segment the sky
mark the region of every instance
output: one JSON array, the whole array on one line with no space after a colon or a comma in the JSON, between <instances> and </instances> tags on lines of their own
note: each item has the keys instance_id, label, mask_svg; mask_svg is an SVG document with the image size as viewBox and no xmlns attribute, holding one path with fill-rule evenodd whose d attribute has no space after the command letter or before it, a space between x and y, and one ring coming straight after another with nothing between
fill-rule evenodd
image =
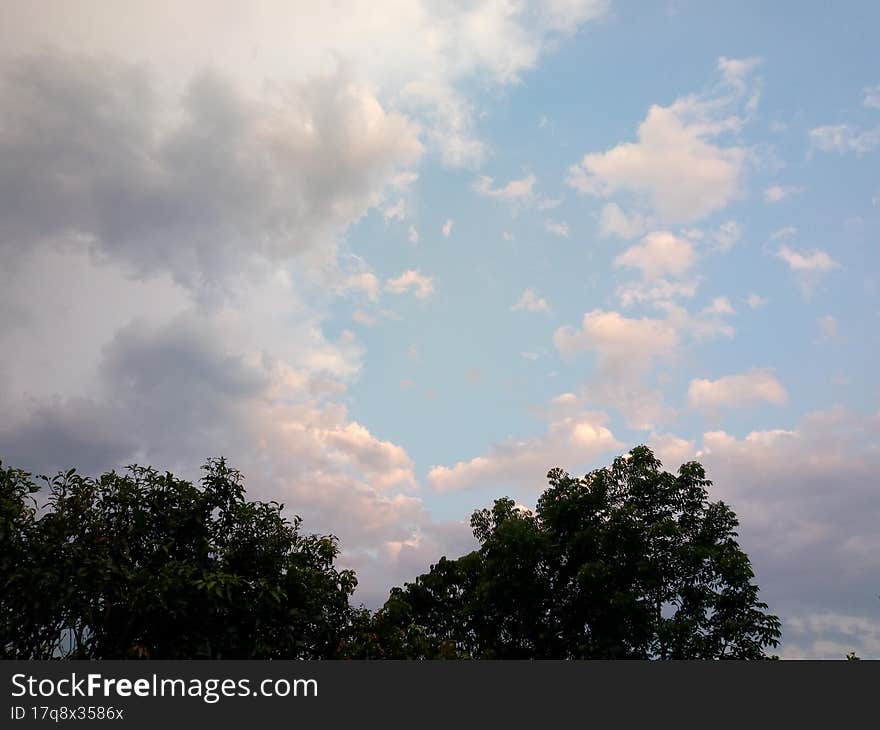
<instances>
[{"instance_id":1,"label":"sky","mask_svg":"<svg viewBox=\"0 0 880 730\"><path fill-rule=\"evenodd\" d=\"M782 657L880 657L880 386L876 377L880 315L880 6L874 3L569 0L484 0L371 2L6 0L0 7L0 408L0 460L41 473L74 466L90 474L139 462L195 479L207 457L223 455L244 472L251 497L281 500L310 530L339 536L342 564L359 572L358 602L379 606L390 588L423 572L441 555L457 556L473 548L468 515L505 494L531 508L555 465L581 475L646 442L670 470L697 458L714 482L709 495L733 507L763 598L783 619Z\"/></svg>"}]
</instances>

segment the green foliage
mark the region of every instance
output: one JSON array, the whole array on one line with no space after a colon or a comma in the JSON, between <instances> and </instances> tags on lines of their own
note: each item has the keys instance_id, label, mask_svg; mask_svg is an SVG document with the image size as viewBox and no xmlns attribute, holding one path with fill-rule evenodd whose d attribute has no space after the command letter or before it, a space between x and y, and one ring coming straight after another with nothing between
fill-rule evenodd
<instances>
[{"instance_id":1,"label":"green foliage","mask_svg":"<svg viewBox=\"0 0 880 730\"><path fill-rule=\"evenodd\" d=\"M361 639L348 649L354 656L406 658L541 658L764 659L764 648L778 646L780 622L759 599L749 559L736 542L737 518L725 503L708 501L708 482L703 467L695 461L682 466L677 475L665 472L649 448L641 445L605 468L578 479L557 468L548 473L549 487L541 496L534 514L517 508L511 499L496 500L493 509L474 512L471 523L480 548L456 560L441 559L428 573L392 592L386 604L370 621L362 617Z\"/></svg>"},{"instance_id":2,"label":"green foliage","mask_svg":"<svg viewBox=\"0 0 880 730\"><path fill-rule=\"evenodd\" d=\"M219 459L207 462L199 486L147 467L130 466L125 474L107 473L93 480L71 470L49 479L43 476L49 503L40 511L33 499L39 488L24 471L0 468L0 658L327 658L335 656L353 617L348 601L356 586L355 573L334 568L338 548L335 538L301 534L299 517L290 522L282 514L282 504L246 501L241 474Z\"/></svg>"}]
</instances>

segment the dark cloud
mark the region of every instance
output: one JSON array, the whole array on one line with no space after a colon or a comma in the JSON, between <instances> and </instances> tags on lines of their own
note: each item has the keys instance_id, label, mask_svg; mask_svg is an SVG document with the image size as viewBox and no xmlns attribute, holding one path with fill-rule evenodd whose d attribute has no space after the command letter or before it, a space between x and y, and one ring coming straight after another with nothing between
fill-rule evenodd
<instances>
[{"instance_id":1,"label":"dark cloud","mask_svg":"<svg viewBox=\"0 0 880 730\"><path fill-rule=\"evenodd\" d=\"M124 262L137 276L169 271L178 282L195 289L214 287L237 275L255 258L281 259L316 247L332 254L335 237L380 199L394 171L416 161L421 151L416 127L399 115L386 112L372 94L340 71L302 84L278 88L258 99L246 98L219 74L204 72L193 79L182 98L172 102L163 99L147 68L106 59L47 53L6 62L0 74L0 246L18 254L49 240L87 244L102 256Z\"/></svg>"}]
</instances>

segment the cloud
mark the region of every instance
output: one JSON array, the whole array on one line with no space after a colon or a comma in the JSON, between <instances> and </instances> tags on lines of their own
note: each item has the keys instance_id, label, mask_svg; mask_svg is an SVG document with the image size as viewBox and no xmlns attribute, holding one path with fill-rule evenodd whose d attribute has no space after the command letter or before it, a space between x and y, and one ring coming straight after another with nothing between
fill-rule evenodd
<instances>
[{"instance_id":1,"label":"cloud","mask_svg":"<svg viewBox=\"0 0 880 730\"><path fill-rule=\"evenodd\" d=\"M481 176L473 183L473 190L483 196L503 201L517 203L526 202L532 199L534 194L534 186L537 180L535 174L530 174L522 178L508 181L505 185L498 187L493 187L494 179L487 176Z\"/></svg>"},{"instance_id":2,"label":"cloud","mask_svg":"<svg viewBox=\"0 0 880 730\"><path fill-rule=\"evenodd\" d=\"M751 309L756 310L761 308L767 304L767 299L755 293L750 293L746 299L746 303Z\"/></svg>"},{"instance_id":3,"label":"cloud","mask_svg":"<svg viewBox=\"0 0 880 730\"><path fill-rule=\"evenodd\" d=\"M538 296L534 290L527 288L523 293L519 300L511 308L512 311L542 312L550 312L550 307L546 300Z\"/></svg>"},{"instance_id":4,"label":"cloud","mask_svg":"<svg viewBox=\"0 0 880 730\"><path fill-rule=\"evenodd\" d=\"M445 223L443 224L442 229L442 235L447 238L450 236L453 228L454 222L452 219L447 219Z\"/></svg>"},{"instance_id":5,"label":"cloud","mask_svg":"<svg viewBox=\"0 0 880 730\"><path fill-rule=\"evenodd\" d=\"M720 225L717 231L712 234L715 249L723 253L729 252L742 236L741 226L735 220L729 220Z\"/></svg>"},{"instance_id":6,"label":"cloud","mask_svg":"<svg viewBox=\"0 0 880 730\"><path fill-rule=\"evenodd\" d=\"M874 150L880 143L880 127L864 130L845 124L820 126L809 130L809 137L812 147L824 152L833 152L841 154L853 153L860 157Z\"/></svg>"},{"instance_id":7,"label":"cloud","mask_svg":"<svg viewBox=\"0 0 880 730\"><path fill-rule=\"evenodd\" d=\"M715 315L732 315L736 313L730 301L727 297L721 296L713 298L710 304L702 310L704 314Z\"/></svg>"},{"instance_id":8,"label":"cloud","mask_svg":"<svg viewBox=\"0 0 880 730\"><path fill-rule=\"evenodd\" d=\"M413 244L417 244L420 239L419 233L415 227L411 225L408 229L407 236L408 241Z\"/></svg>"},{"instance_id":9,"label":"cloud","mask_svg":"<svg viewBox=\"0 0 880 730\"><path fill-rule=\"evenodd\" d=\"M473 167L483 161L487 150L476 129L481 110L464 91L475 78L484 86L518 83L522 73L535 67L543 54L607 11L608 2L503 2L480 0L450 7L422 0L392 1L380 15L370 3L346 2L344 12L332 4L303 14L297 5L281 0L257 0L246 8L219 7L210 0L193 0L182 7L162 4L132 19L132 9L124 3L101 9L100 24L78 2L62 8L49 0L39 0L5 11L7 21L0 30L0 47L10 54L48 46L150 63L174 90L181 77L212 67L250 89L288 78L299 81L323 74L333 62L354 70L384 97L419 121L427 147L447 165ZM195 28L198 32L180 33L180 28Z\"/></svg>"},{"instance_id":10,"label":"cloud","mask_svg":"<svg viewBox=\"0 0 880 730\"><path fill-rule=\"evenodd\" d=\"M827 272L839 266L826 252L818 250L807 253L801 253L792 249L787 246L783 246L777 253L777 257L787 263L792 270L798 272L804 271Z\"/></svg>"},{"instance_id":11,"label":"cloud","mask_svg":"<svg viewBox=\"0 0 880 730\"><path fill-rule=\"evenodd\" d=\"M587 154L569 170L568 183L582 194L606 198L621 194L629 195L663 224L692 222L722 209L740 195L748 151L743 147L731 144L724 145L719 141L726 133L738 131L744 120L732 111L742 104L749 84L749 76L757 63L752 59L741 61L721 58L718 65L724 80L713 94L681 96L668 106L653 105L638 129L636 142L624 142L605 152Z\"/></svg>"},{"instance_id":12,"label":"cloud","mask_svg":"<svg viewBox=\"0 0 880 730\"><path fill-rule=\"evenodd\" d=\"M428 299L434 292L434 285L432 277L424 275L415 270L407 270L397 277L388 279L385 287L387 291L396 294L401 294L412 291L418 299Z\"/></svg>"},{"instance_id":13,"label":"cloud","mask_svg":"<svg viewBox=\"0 0 880 730\"><path fill-rule=\"evenodd\" d=\"M584 315L581 328L563 327L556 330L553 337L554 345L563 356L571 357L582 351L594 351L597 356L599 369L608 372L645 372L656 359L670 356L679 344L679 337L674 327L664 320L648 318L627 318L614 311L592 310Z\"/></svg>"},{"instance_id":14,"label":"cloud","mask_svg":"<svg viewBox=\"0 0 880 730\"><path fill-rule=\"evenodd\" d=\"M766 188L763 193L765 201L769 203L777 203L803 191L803 187L793 186L772 185Z\"/></svg>"},{"instance_id":15,"label":"cloud","mask_svg":"<svg viewBox=\"0 0 880 730\"><path fill-rule=\"evenodd\" d=\"M678 298L694 298L699 285L697 279L686 281L671 281L661 278L653 278L624 284L615 288L615 294L621 305L626 308L639 304L650 303L661 301L668 301Z\"/></svg>"},{"instance_id":16,"label":"cloud","mask_svg":"<svg viewBox=\"0 0 880 730\"><path fill-rule=\"evenodd\" d=\"M387 207L383 210L382 214L385 221L392 220L396 220L401 221L405 219L406 215L406 204L405 199L401 198L392 206Z\"/></svg>"},{"instance_id":17,"label":"cloud","mask_svg":"<svg viewBox=\"0 0 880 730\"><path fill-rule=\"evenodd\" d=\"M554 235L562 237L568 237L569 233L569 227L567 223L550 220L545 220L545 229Z\"/></svg>"},{"instance_id":18,"label":"cloud","mask_svg":"<svg viewBox=\"0 0 880 730\"><path fill-rule=\"evenodd\" d=\"M445 492L486 487L516 488L533 497L544 488L546 473L556 465L572 470L581 469L601 454L618 449L622 446L608 429L606 416L601 413L583 411L572 415L560 416L548 423L546 431L540 436L522 440L511 439L495 444L483 455L448 466L434 466L429 471L427 479L429 486L438 491Z\"/></svg>"},{"instance_id":19,"label":"cloud","mask_svg":"<svg viewBox=\"0 0 880 730\"><path fill-rule=\"evenodd\" d=\"M787 403L787 392L771 371L764 369L754 369L742 374L725 376L715 380L695 379L690 382L687 395L689 407L710 411L724 407L741 407L756 402L764 402L776 405Z\"/></svg>"},{"instance_id":20,"label":"cloud","mask_svg":"<svg viewBox=\"0 0 880 730\"><path fill-rule=\"evenodd\" d=\"M630 267L639 269L644 279L651 280L668 275L677 277L686 273L695 264L696 256L693 245L687 240L665 231L656 231L645 236L639 244L631 247L616 257L613 262L615 267Z\"/></svg>"},{"instance_id":21,"label":"cloud","mask_svg":"<svg viewBox=\"0 0 880 730\"><path fill-rule=\"evenodd\" d=\"M693 460L696 452L696 446L694 440L688 440L669 433L660 434L652 433L647 440L648 445L663 464L665 469L674 473L680 465Z\"/></svg>"},{"instance_id":22,"label":"cloud","mask_svg":"<svg viewBox=\"0 0 880 730\"><path fill-rule=\"evenodd\" d=\"M197 75L169 109L160 103L155 79L140 67L110 60L45 53L11 62L0 79L5 132L0 139L0 185L5 191L0 207L0 247L21 254L60 239L88 247L100 255L123 263L137 277L169 272L180 284L197 291L223 289L244 270L307 252L333 255L337 236L380 200L395 174L418 161L422 148L416 127L397 113L387 112L368 88L339 71L259 96L245 95L225 78L215 73Z\"/></svg>"},{"instance_id":23,"label":"cloud","mask_svg":"<svg viewBox=\"0 0 880 730\"><path fill-rule=\"evenodd\" d=\"M864 88L864 94L863 105L870 108L880 109L880 85Z\"/></svg>"},{"instance_id":24,"label":"cloud","mask_svg":"<svg viewBox=\"0 0 880 730\"><path fill-rule=\"evenodd\" d=\"M789 268L797 277L802 290L805 296L809 296L821 278L834 269L839 268L839 264L831 258L829 254L824 251L817 249L807 252L799 252L784 244L776 253L776 257L785 262Z\"/></svg>"},{"instance_id":25,"label":"cloud","mask_svg":"<svg viewBox=\"0 0 880 730\"><path fill-rule=\"evenodd\" d=\"M377 277L371 272L361 272L348 275L337 285L337 292L344 295L353 292L363 293L371 302L377 301L379 297L381 286Z\"/></svg>"},{"instance_id":26,"label":"cloud","mask_svg":"<svg viewBox=\"0 0 880 730\"><path fill-rule=\"evenodd\" d=\"M646 217L637 213L627 214L615 203L608 203L603 206L600 216L600 234L604 237L615 236L625 239L631 239L643 234L647 230L649 223Z\"/></svg>"},{"instance_id":27,"label":"cloud","mask_svg":"<svg viewBox=\"0 0 880 730\"><path fill-rule=\"evenodd\" d=\"M874 478L880 463L877 445L880 434L880 417L835 408L808 414L795 428L754 431L740 438L721 430L704 433L698 457L712 480L711 497L729 503L740 518L740 541L753 562L763 598L783 619L783 655L841 658L840 644L865 656L878 656L875 643L877 591L872 588L880 583L880 562L875 524L880 513ZM834 614L834 619L819 625L810 616Z\"/></svg>"}]
</instances>

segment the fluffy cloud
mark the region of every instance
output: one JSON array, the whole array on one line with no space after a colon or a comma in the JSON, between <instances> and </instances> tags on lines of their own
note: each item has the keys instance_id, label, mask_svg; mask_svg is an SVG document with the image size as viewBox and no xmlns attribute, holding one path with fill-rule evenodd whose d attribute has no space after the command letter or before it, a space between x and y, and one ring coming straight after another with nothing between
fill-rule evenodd
<instances>
[{"instance_id":1,"label":"fluffy cloud","mask_svg":"<svg viewBox=\"0 0 880 730\"><path fill-rule=\"evenodd\" d=\"M720 297L716 297L702 310L704 314L711 315L731 315L736 313L730 301L727 297L721 296Z\"/></svg>"},{"instance_id":2,"label":"fluffy cloud","mask_svg":"<svg viewBox=\"0 0 880 730\"><path fill-rule=\"evenodd\" d=\"M649 318L628 318L614 311L594 310L585 314L581 328L563 327L554 332L554 344L562 355L569 358L583 351L595 352L597 368L584 384L584 395L592 402L616 408L622 413L631 427L639 429L648 428L670 416L664 404L662 393L646 384L650 369L658 361L668 360L674 355L680 343L678 330L668 320Z\"/></svg>"},{"instance_id":3,"label":"fluffy cloud","mask_svg":"<svg viewBox=\"0 0 880 730\"><path fill-rule=\"evenodd\" d=\"M562 355L569 357L583 351L595 350L599 369L608 372L645 372L656 359L670 356L679 344L679 336L674 327L664 320L648 318L628 318L614 311L592 310L584 315L581 328L563 327L555 331L553 339L555 345Z\"/></svg>"},{"instance_id":4,"label":"fluffy cloud","mask_svg":"<svg viewBox=\"0 0 880 730\"><path fill-rule=\"evenodd\" d=\"M434 292L434 283L432 277L424 275L415 270L407 270L398 276L390 279L386 283L386 290L395 294L401 294L412 291L417 299L428 299Z\"/></svg>"},{"instance_id":5,"label":"fluffy cloud","mask_svg":"<svg viewBox=\"0 0 880 730\"><path fill-rule=\"evenodd\" d=\"M615 203L608 203L603 206L600 217L599 226L601 236L615 236L625 239L634 238L642 234L647 230L649 222L646 217L638 213L627 214Z\"/></svg>"},{"instance_id":6,"label":"fluffy cloud","mask_svg":"<svg viewBox=\"0 0 880 730\"><path fill-rule=\"evenodd\" d=\"M527 288L523 293L519 300L510 309L516 311L539 312L550 312L550 307L546 300L540 297L534 290Z\"/></svg>"},{"instance_id":7,"label":"fluffy cloud","mask_svg":"<svg viewBox=\"0 0 880 730\"><path fill-rule=\"evenodd\" d=\"M537 180L534 174L530 174L520 179L509 180L504 186L493 187L494 182L493 178L486 176L479 177L473 184L474 191L483 196L509 202L519 203L531 200L534 194L534 186Z\"/></svg>"},{"instance_id":8,"label":"fluffy cloud","mask_svg":"<svg viewBox=\"0 0 880 730\"><path fill-rule=\"evenodd\" d=\"M622 446L607 427L605 414L581 411L571 414L559 415L548 423L545 434L524 440L512 439L493 445L486 454L448 466L433 466L428 473L428 484L437 491L452 491L483 487L500 487L517 488L532 497L545 486L544 479L549 469L557 465L572 470L579 470L601 454L618 449Z\"/></svg>"},{"instance_id":9,"label":"fluffy cloud","mask_svg":"<svg viewBox=\"0 0 880 730\"><path fill-rule=\"evenodd\" d=\"M696 257L693 245L687 240L665 231L651 232L638 244L629 248L614 259L614 265L618 267L631 267L639 269L645 279L655 279L668 275L678 277L687 272L695 263Z\"/></svg>"},{"instance_id":10,"label":"fluffy cloud","mask_svg":"<svg viewBox=\"0 0 880 730\"><path fill-rule=\"evenodd\" d=\"M839 267L838 263L826 252L818 249L807 252L800 252L784 244L776 253L776 257L785 262L797 278L800 286L805 296L809 296L821 278L831 271Z\"/></svg>"},{"instance_id":11,"label":"fluffy cloud","mask_svg":"<svg viewBox=\"0 0 880 730\"><path fill-rule=\"evenodd\" d=\"M792 271L799 272L814 272L825 273L839 266L826 252L819 250L812 251L808 253L802 253L794 250L787 246L782 246L777 253L777 257L784 261L789 266Z\"/></svg>"},{"instance_id":12,"label":"fluffy cloud","mask_svg":"<svg viewBox=\"0 0 880 730\"><path fill-rule=\"evenodd\" d=\"M375 274L371 272L361 272L354 274L350 274L344 277L342 281L337 285L337 291L341 294L347 294L351 292L361 293L373 302L377 301L379 297L381 286L379 281Z\"/></svg>"},{"instance_id":13,"label":"fluffy cloud","mask_svg":"<svg viewBox=\"0 0 880 730\"><path fill-rule=\"evenodd\" d=\"M568 183L581 193L606 198L620 194L634 195L637 205L645 206L664 224L694 221L723 208L741 193L743 176L748 153L745 147L721 144L718 140L726 133L738 130L744 121L731 110L744 102L749 84L749 76L755 65L754 60L739 61L721 58L718 65L724 79L719 90L710 95L681 97L668 106L653 105L638 129L637 141L622 143L605 152L586 154L580 162L569 169Z\"/></svg>"},{"instance_id":14,"label":"fluffy cloud","mask_svg":"<svg viewBox=\"0 0 880 730\"><path fill-rule=\"evenodd\" d=\"M443 224L442 229L442 235L447 238L450 236L453 228L454 222L452 219L447 219L445 223Z\"/></svg>"},{"instance_id":15,"label":"fluffy cloud","mask_svg":"<svg viewBox=\"0 0 880 730\"><path fill-rule=\"evenodd\" d=\"M771 371L764 369L754 369L742 374L724 376L716 380L695 379L690 382L687 396L689 405L694 408L711 411L723 407L739 407L756 402L764 402L779 405L787 402L787 392Z\"/></svg>"}]
</instances>

